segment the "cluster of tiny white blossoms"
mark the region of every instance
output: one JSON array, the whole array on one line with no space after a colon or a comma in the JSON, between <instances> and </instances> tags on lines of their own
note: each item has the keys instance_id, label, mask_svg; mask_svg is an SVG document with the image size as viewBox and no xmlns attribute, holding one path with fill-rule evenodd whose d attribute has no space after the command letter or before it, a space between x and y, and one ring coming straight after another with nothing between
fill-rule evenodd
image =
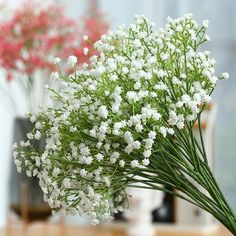
<instances>
[{"instance_id":1,"label":"cluster of tiny white blossoms","mask_svg":"<svg viewBox=\"0 0 236 236\"><path fill-rule=\"evenodd\" d=\"M55 210L67 214L77 214L88 213L94 225L101 219L107 219L118 210L123 210L127 203L126 187L137 181L139 174L146 169L151 168L158 159L157 150L163 148L170 140L175 139L178 133L188 124L192 125L201 111L202 105L211 101L211 94L219 78L227 78L229 74L223 73L221 77L216 77L214 68L215 60L210 58L208 51L198 52L199 46L210 38L205 34L209 23L205 20L202 25L198 25L192 18L191 13L183 17L176 19L168 18L165 28L154 31L154 25L142 16L136 16L135 23L127 27L121 26L115 31L102 36L101 40L95 43L96 49L100 52L100 56L91 56L90 62L69 76L62 75L60 71L52 74L53 80L57 81L57 88L50 88L54 101L54 106L46 109L42 108L40 114L36 116L31 116L31 121L35 123L35 129L28 135L28 139L15 146L15 162L20 172L24 168L28 175L38 177L47 202ZM39 140L41 136L45 138L45 150L35 150L33 140ZM74 69L77 62L77 57L71 56L68 61ZM59 64L61 60L57 58L55 62Z\"/></svg>"}]
</instances>

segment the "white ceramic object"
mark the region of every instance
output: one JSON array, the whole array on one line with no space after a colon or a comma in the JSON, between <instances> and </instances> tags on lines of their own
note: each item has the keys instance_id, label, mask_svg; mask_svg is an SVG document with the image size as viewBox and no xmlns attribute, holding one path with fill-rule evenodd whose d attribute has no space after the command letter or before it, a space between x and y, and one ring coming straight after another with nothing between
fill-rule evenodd
<instances>
[{"instance_id":1,"label":"white ceramic object","mask_svg":"<svg viewBox=\"0 0 236 236\"><path fill-rule=\"evenodd\" d=\"M163 193L159 191L151 190L137 188L133 188L128 191L131 196L130 199L130 209L128 213L126 215L129 220L129 223L127 233L128 236L152 236L156 235L155 229L152 223L152 218L151 211L161 205L163 197Z\"/></svg>"}]
</instances>

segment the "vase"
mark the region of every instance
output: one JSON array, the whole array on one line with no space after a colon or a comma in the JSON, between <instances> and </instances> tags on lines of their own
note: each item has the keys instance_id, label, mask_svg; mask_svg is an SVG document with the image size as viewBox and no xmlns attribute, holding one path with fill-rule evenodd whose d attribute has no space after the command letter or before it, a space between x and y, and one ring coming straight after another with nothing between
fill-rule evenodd
<instances>
[{"instance_id":1,"label":"vase","mask_svg":"<svg viewBox=\"0 0 236 236\"><path fill-rule=\"evenodd\" d=\"M32 178L27 177L25 173L18 173L14 162L14 158L12 158L10 170L9 197L9 203L10 207L17 215L22 216L22 201L24 201L23 197L25 196L26 200L28 220L31 221L36 220L40 220L47 217L51 215L49 206L44 202L43 197L43 193L39 185L39 181L37 177L30 177ZM13 137L13 142L19 143L22 140L27 140L27 134L33 129L33 125L28 118L17 117L14 122ZM43 150L45 143L43 138L38 141L33 143L35 149L39 150ZM23 190L25 192L22 194Z\"/></svg>"},{"instance_id":2,"label":"vase","mask_svg":"<svg viewBox=\"0 0 236 236\"><path fill-rule=\"evenodd\" d=\"M128 190L128 192L131 197L129 202L130 206L130 210L127 214L128 220L129 218L129 223L127 233L128 236L154 236L156 235L156 231L154 226L152 222L152 215L151 213L153 209L158 207L162 204L163 196L163 192L151 190L149 189L132 188Z\"/></svg>"}]
</instances>

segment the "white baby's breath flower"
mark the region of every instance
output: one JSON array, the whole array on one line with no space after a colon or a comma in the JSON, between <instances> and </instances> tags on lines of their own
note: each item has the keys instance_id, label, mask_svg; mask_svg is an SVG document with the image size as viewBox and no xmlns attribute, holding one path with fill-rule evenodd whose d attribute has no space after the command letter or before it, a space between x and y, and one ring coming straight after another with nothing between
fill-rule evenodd
<instances>
[{"instance_id":1,"label":"white baby's breath flower","mask_svg":"<svg viewBox=\"0 0 236 236\"><path fill-rule=\"evenodd\" d=\"M111 81L116 81L118 78L118 76L116 75L112 75L110 78Z\"/></svg>"},{"instance_id":2,"label":"white baby's breath flower","mask_svg":"<svg viewBox=\"0 0 236 236\"><path fill-rule=\"evenodd\" d=\"M183 96L182 94L182 101L183 103L187 103L191 101L191 99L189 95L188 94L184 94Z\"/></svg>"},{"instance_id":3,"label":"white baby's breath flower","mask_svg":"<svg viewBox=\"0 0 236 236\"><path fill-rule=\"evenodd\" d=\"M69 55L68 62L69 64L74 67L77 63L77 57L72 55L70 57Z\"/></svg>"},{"instance_id":4,"label":"white baby's breath flower","mask_svg":"<svg viewBox=\"0 0 236 236\"><path fill-rule=\"evenodd\" d=\"M32 123L36 121L36 116L34 115L33 114L30 118L30 120Z\"/></svg>"},{"instance_id":5,"label":"white baby's breath flower","mask_svg":"<svg viewBox=\"0 0 236 236\"><path fill-rule=\"evenodd\" d=\"M87 35L83 35L83 40L86 41L88 40L88 36Z\"/></svg>"},{"instance_id":6,"label":"white baby's breath flower","mask_svg":"<svg viewBox=\"0 0 236 236\"><path fill-rule=\"evenodd\" d=\"M174 76L172 79L173 84L180 85L181 83L181 82L178 78Z\"/></svg>"},{"instance_id":7,"label":"white baby's breath flower","mask_svg":"<svg viewBox=\"0 0 236 236\"><path fill-rule=\"evenodd\" d=\"M89 50L86 46L83 50L85 56L86 55L87 56L89 52Z\"/></svg>"},{"instance_id":8,"label":"white baby's breath flower","mask_svg":"<svg viewBox=\"0 0 236 236\"><path fill-rule=\"evenodd\" d=\"M32 173L29 169L28 171L27 169L26 174L28 177L32 177Z\"/></svg>"},{"instance_id":9,"label":"white baby's breath flower","mask_svg":"<svg viewBox=\"0 0 236 236\"><path fill-rule=\"evenodd\" d=\"M28 139L31 140L35 137L34 136L32 133L28 133L27 136Z\"/></svg>"},{"instance_id":10,"label":"white baby's breath flower","mask_svg":"<svg viewBox=\"0 0 236 236\"><path fill-rule=\"evenodd\" d=\"M31 146L30 145L29 139L27 142L21 141L20 142L20 146L24 148L25 147ZM30 136L31 138L31 135Z\"/></svg>"},{"instance_id":11,"label":"white baby's breath flower","mask_svg":"<svg viewBox=\"0 0 236 236\"><path fill-rule=\"evenodd\" d=\"M80 174L84 179L87 175L87 171L85 169L81 169L80 172Z\"/></svg>"},{"instance_id":12,"label":"white baby's breath flower","mask_svg":"<svg viewBox=\"0 0 236 236\"><path fill-rule=\"evenodd\" d=\"M98 161L102 161L104 157L101 153L96 154L95 156L97 160Z\"/></svg>"},{"instance_id":13,"label":"white baby's breath flower","mask_svg":"<svg viewBox=\"0 0 236 236\"><path fill-rule=\"evenodd\" d=\"M54 168L52 173L53 175L53 176L57 177L60 172L61 172L60 168L56 167L57 168Z\"/></svg>"},{"instance_id":14,"label":"white baby's breath flower","mask_svg":"<svg viewBox=\"0 0 236 236\"><path fill-rule=\"evenodd\" d=\"M156 133L155 131L151 131L148 133L148 137L151 139L155 139L157 134Z\"/></svg>"},{"instance_id":15,"label":"white baby's breath flower","mask_svg":"<svg viewBox=\"0 0 236 236\"><path fill-rule=\"evenodd\" d=\"M41 134L40 131L37 130L34 136L35 139L38 140L41 138Z\"/></svg>"},{"instance_id":16,"label":"white baby's breath flower","mask_svg":"<svg viewBox=\"0 0 236 236\"><path fill-rule=\"evenodd\" d=\"M203 20L203 26L206 28L208 28L209 24L209 20Z\"/></svg>"},{"instance_id":17,"label":"white baby's breath flower","mask_svg":"<svg viewBox=\"0 0 236 236\"><path fill-rule=\"evenodd\" d=\"M107 106L100 106L98 110L98 115L101 117L106 119L108 115L108 111L106 107Z\"/></svg>"},{"instance_id":18,"label":"white baby's breath flower","mask_svg":"<svg viewBox=\"0 0 236 236\"><path fill-rule=\"evenodd\" d=\"M167 131L167 133L171 134L169 135L174 135L174 129L170 128L168 128Z\"/></svg>"},{"instance_id":19,"label":"white baby's breath flower","mask_svg":"<svg viewBox=\"0 0 236 236\"><path fill-rule=\"evenodd\" d=\"M42 126L40 122L38 120L35 125L35 128L39 130L40 128L41 130Z\"/></svg>"},{"instance_id":20,"label":"white baby's breath flower","mask_svg":"<svg viewBox=\"0 0 236 236\"><path fill-rule=\"evenodd\" d=\"M73 126L71 126L69 130L71 131L69 132L75 133L77 130L77 128Z\"/></svg>"},{"instance_id":21,"label":"white baby's breath flower","mask_svg":"<svg viewBox=\"0 0 236 236\"><path fill-rule=\"evenodd\" d=\"M119 161L119 163L120 167L124 167L125 165L125 161L123 159Z\"/></svg>"},{"instance_id":22,"label":"white baby's breath flower","mask_svg":"<svg viewBox=\"0 0 236 236\"><path fill-rule=\"evenodd\" d=\"M142 160L142 163L144 166L148 166L150 162L149 159L146 158Z\"/></svg>"},{"instance_id":23,"label":"white baby's breath flower","mask_svg":"<svg viewBox=\"0 0 236 236\"><path fill-rule=\"evenodd\" d=\"M69 178L65 178L63 181L63 186L66 188L70 188L71 186L71 182Z\"/></svg>"},{"instance_id":24,"label":"white baby's breath flower","mask_svg":"<svg viewBox=\"0 0 236 236\"><path fill-rule=\"evenodd\" d=\"M19 145L14 145L14 160L19 171L25 169L29 176L37 176L46 200L52 208L57 209L65 214L88 214L93 224L97 224L101 220L108 219L110 215L120 210L124 210L127 203L126 188L145 176L149 188L156 184L168 182L174 186L180 181L173 181L173 176L185 180L179 183L187 183L185 176L189 166L197 173L192 174L196 179L199 165L193 161L191 154L195 158L203 153L197 145L196 150L189 145L195 145L194 135L190 136L193 124L200 114L202 105L211 101L211 92L214 88L218 79L229 78L227 72L217 77L214 66L215 62L208 51L198 51L198 44L210 39L205 33L209 21L203 21L203 26L197 24L192 18L192 14L176 19L168 18L167 25L155 32L150 22L144 16L137 16L135 23L127 27L123 25L114 32L110 31L94 44L100 56L92 56L87 64L82 65L70 75L62 75L62 70L53 73L51 77L55 79L53 86L49 85L53 105L46 108L42 108L37 116L31 116L31 122L35 123L35 127L32 132L27 135L28 141L21 141ZM45 148L39 151L35 150L32 139L40 140L42 135L45 139ZM68 63L75 69L78 61L75 56L69 56ZM88 55L90 51L85 46L83 54ZM84 41L89 40L88 36L83 36ZM59 67L60 60L54 61ZM177 169L181 162L181 170ZM182 191L186 189L181 186ZM184 158L188 159L182 162Z\"/></svg>"},{"instance_id":25,"label":"white baby's breath flower","mask_svg":"<svg viewBox=\"0 0 236 236\"><path fill-rule=\"evenodd\" d=\"M143 155L145 158L149 158L151 155L151 150L149 148L147 151L146 149L143 153Z\"/></svg>"},{"instance_id":26,"label":"white baby's breath flower","mask_svg":"<svg viewBox=\"0 0 236 236\"><path fill-rule=\"evenodd\" d=\"M139 166L139 164L138 160L133 160L133 162L132 160L130 164L132 168L135 168Z\"/></svg>"},{"instance_id":27,"label":"white baby's breath flower","mask_svg":"<svg viewBox=\"0 0 236 236\"><path fill-rule=\"evenodd\" d=\"M163 136L165 138L167 134L167 130L166 127L162 127L164 126L160 127L160 132Z\"/></svg>"},{"instance_id":28,"label":"white baby's breath flower","mask_svg":"<svg viewBox=\"0 0 236 236\"><path fill-rule=\"evenodd\" d=\"M221 74L221 77L224 79L228 79L229 78L229 74L226 72L225 72Z\"/></svg>"},{"instance_id":29,"label":"white baby's breath flower","mask_svg":"<svg viewBox=\"0 0 236 236\"><path fill-rule=\"evenodd\" d=\"M210 80L212 84L216 84L218 80L219 79L215 76L212 76L208 79Z\"/></svg>"},{"instance_id":30,"label":"white baby's breath flower","mask_svg":"<svg viewBox=\"0 0 236 236\"><path fill-rule=\"evenodd\" d=\"M56 80L60 79L58 78L60 77L58 72L52 72L51 75L51 79Z\"/></svg>"},{"instance_id":31,"label":"white baby's breath flower","mask_svg":"<svg viewBox=\"0 0 236 236\"><path fill-rule=\"evenodd\" d=\"M59 57L57 57L53 59L53 63L57 65L58 64L62 61L61 60Z\"/></svg>"}]
</instances>

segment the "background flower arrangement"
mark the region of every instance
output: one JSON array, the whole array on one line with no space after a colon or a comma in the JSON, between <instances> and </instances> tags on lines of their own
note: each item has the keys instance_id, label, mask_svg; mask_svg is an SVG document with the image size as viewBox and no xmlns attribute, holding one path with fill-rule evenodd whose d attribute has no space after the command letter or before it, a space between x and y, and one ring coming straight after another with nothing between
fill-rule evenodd
<instances>
[{"instance_id":1,"label":"background flower arrangement","mask_svg":"<svg viewBox=\"0 0 236 236\"><path fill-rule=\"evenodd\" d=\"M99 54L97 50L93 47L93 44L100 39L102 35L107 33L109 28L109 25L104 14L100 11L98 5L97 1L91 0L88 1L88 6L85 14L81 17L82 24L80 24L81 29L80 32L80 47L74 50L73 55L79 58L79 63L89 62L88 61L89 57L93 55L97 55Z\"/></svg>"},{"instance_id":2,"label":"background flower arrangement","mask_svg":"<svg viewBox=\"0 0 236 236\"><path fill-rule=\"evenodd\" d=\"M205 106L211 99L211 95L219 79L227 79L229 74L225 73L217 77L214 70L215 59L210 58L208 51L199 52L199 47L206 41L211 39L205 34L209 22L204 20L203 25L198 25L192 18L191 13L173 21L170 17L165 27L155 32L151 23L144 17L137 17L136 22L129 27L122 26L114 33L110 32L94 45L101 55L91 57L89 64L84 64L83 68L75 72L70 76L59 75L55 78L60 85L60 90L51 89L57 108L43 109L37 117L32 116L31 120L36 123L34 130L28 134L28 139L15 146L15 162L19 171L26 169L27 176L38 176L46 200L53 209L62 213L77 214L88 213L94 225L99 222L99 218L108 219L112 213L127 207L126 187L140 187L165 191L188 201L211 213L229 229L232 233L236 233L235 216L217 185L208 164L201 132L201 114ZM46 137L46 146L44 152L37 152L32 144L32 140L39 139L42 135ZM199 124L200 142L195 139L192 128L197 120ZM75 57L70 57L69 62L74 69L77 61ZM178 192L169 190L175 188ZM205 191L199 190L198 185Z\"/></svg>"},{"instance_id":3,"label":"background flower arrangement","mask_svg":"<svg viewBox=\"0 0 236 236\"><path fill-rule=\"evenodd\" d=\"M87 61L90 56L97 53L93 48L93 42L108 30L108 24L104 16L99 10L94 1L90 2L83 16L78 20L67 17L63 8L56 6L55 2L47 3L40 1L23 0L15 10L7 9L7 5L4 5L1 14L5 9L5 16L1 15L0 24L0 64L2 80L0 82L0 95L6 106L10 111L10 115L14 117L14 133L10 140L16 142L25 138L32 126L28 118L24 116L26 111L37 112L39 105L45 105L49 100L44 88L46 84L50 83L49 78L50 73L58 67L55 64L59 59L53 60L57 56L65 58L72 54L77 54L81 50L79 65ZM28 205L29 209L28 216L31 217L32 209L44 209L42 192L38 185L38 181L36 178L26 179L24 174L17 174L15 166L11 158L12 164L10 168L6 168L10 173L8 180L9 188L7 192L9 193L8 204L13 211L20 215L21 209L21 187L23 182L27 184L28 200ZM83 38L83 34L87 34L87 38L86 45L89 50L87 53L83 50L85 43ZM37 148L41 148L42 138L37 144ZM66 67L62 69L69 73L70 68ZM88 16L87 12L92 12ZM96 16L96 21L92 19Z\"/></svg>"},{"instance_id":4,"label":"background flower arrangement","mask_svg":"<svg viewBox=\"0 0 236 236\"><path fill-rule=\"evenodd\" d=\"M66 16L61 8L57 7L53 4L45 6L41 3L36 1L29 1L25 0L20 7L15 10L9 19L5 20L0 23L0 66L4 69L7 82L11 83L12 80L16 80L26 97L26 102L28 102L27 109L34 113L39 105L44 103L44 85L47 84L50 72L56 68L53 61L54 57L57 56L64 58L82 51L79 55L81 59L80 63L88 61L88 53L83 52L84 44L82 39L82 35L86 34L90 37L90 42L86 44L90 51L91 56L94 52L91 45L98 38L108 30L108 24L91 0L88 10L93 12L87 18L81 17L80 28L77 22ZM5 92L10 94L10 91ZM16 99L13 98L14 103ZM96 16L96 22L94 19Z\"/></svg>"}]
</instances>

